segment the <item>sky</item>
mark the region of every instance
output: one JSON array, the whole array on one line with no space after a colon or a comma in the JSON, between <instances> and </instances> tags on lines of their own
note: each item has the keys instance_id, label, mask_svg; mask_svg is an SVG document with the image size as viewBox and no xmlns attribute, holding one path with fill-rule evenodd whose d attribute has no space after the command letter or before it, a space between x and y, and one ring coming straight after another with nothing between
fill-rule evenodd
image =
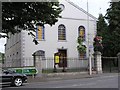
<instances>
[{"instance_id":1,"label":"sky","mask_svg":"<svg viewBox=\"0 0 120 90\"><path fill-rule=\"evenodd\" d=\"M80 7L87 11L87 1L88 1L88 12L97 18L98 18L100 12L101 13L104 15L106 14L106 10L109 8L109 4L110 0L73 0L69 0L71 1L78 5ZM6 39L4 38L0 38L0 52L4 53L5 51L5 47L4 46L6 43Z\"/></svg>"},{"instance_id":2,"label":"sky","mask_svg":"<svg viewBox=\"0 0 120 90\"><path fill-rule=\"evenodd\" d=\"M87 11L87 1L88 1L88 12L97 18L98 18L100 12L101 13L104 15L106 14L106 10L109 8L109 4L111 3L109 3L111 0L69 0L71 1L78 5L80 7Z\"/></svg>"}]
</instances>

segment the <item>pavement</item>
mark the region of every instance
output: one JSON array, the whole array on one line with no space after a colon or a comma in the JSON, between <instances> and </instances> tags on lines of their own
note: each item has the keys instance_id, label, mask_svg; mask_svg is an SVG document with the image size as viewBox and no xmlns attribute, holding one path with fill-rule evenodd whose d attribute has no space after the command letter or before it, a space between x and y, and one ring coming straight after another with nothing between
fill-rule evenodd
<instances>
[{"instance_id":1,"label":"pavement","mask_svg":"<svg viewBox=\"0 0 120 90\"><path fill-rule=\"evenodd\" d=\"M60 80L75 79L90 78L98 77L107 76L114 75L118 75L118 73L103 73L99 74L95 73L91 73L93 74L91 75L90 76L88 72L63 72L61 73L55 73L43 74L35 76L28 76L28 83L38 82L42 82L53 81Z\"/></svg>"}]
</instances>

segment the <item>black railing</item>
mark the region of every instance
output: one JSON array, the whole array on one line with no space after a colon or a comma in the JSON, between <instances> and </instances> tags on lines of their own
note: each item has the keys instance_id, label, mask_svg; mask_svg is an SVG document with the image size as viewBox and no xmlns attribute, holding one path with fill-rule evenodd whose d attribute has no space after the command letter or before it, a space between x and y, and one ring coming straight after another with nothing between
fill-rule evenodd
<instances>
[{"instance_id":1,"label":"black railing","mask_svg":"<svg viewBox=\"0 0 120 90\"><path fill-rule=\"evenodd\" d=\"M118 72L118 68L119 70L118 65L118 57L102 57L102 64L103 72L112 72L110 73L114 72Z\"/></svg>"},{"instance_id":2,"label":"black railing","mask_svg":"<svg viewBox=\"0 0 120 90\"><path fill-rule=\"evenodd\" d=\"M73 58L66 58L66 62L64 62L66 63L65 70L67 72L76 72L87 71L88 69L88 58L77 58L71 57ZM16 68L31 67L36 67L37 62L36 64L35 61L31 56L30 58L18 59L9 59L3 64L3 68ZM39 61L40 65L39 69L42 69L42 72L45 73L53 73L54 69L54 58L50 57L52 58L47 57L49 58L46 58L42 60ZM62 64L65 64L62 62L60 61L61 64L59 64L56 69L57 69L57 72L62 72L63 70L63 66ZM32 63L34 64L31 64Z\"/></svg>"}]
</instances>

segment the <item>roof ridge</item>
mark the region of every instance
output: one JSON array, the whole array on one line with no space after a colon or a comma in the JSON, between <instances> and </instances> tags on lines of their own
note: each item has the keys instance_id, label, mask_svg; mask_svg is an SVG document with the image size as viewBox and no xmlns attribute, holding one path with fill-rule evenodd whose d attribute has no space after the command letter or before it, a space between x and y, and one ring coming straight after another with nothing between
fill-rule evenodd
<instances>
[{"instance_id":1,"label":"roof ridge","mask_svg":"<svg viewBox=\"0 0 120 90\"><path fill-rule=\"evenodd\" d=\"M98 19L96 17L89 13L87 11L80 7L76 4L69 0L64 0L66 1L70 4L77 8L78 9L91 17L95 19Z\"/></svg>"}]
</instances>

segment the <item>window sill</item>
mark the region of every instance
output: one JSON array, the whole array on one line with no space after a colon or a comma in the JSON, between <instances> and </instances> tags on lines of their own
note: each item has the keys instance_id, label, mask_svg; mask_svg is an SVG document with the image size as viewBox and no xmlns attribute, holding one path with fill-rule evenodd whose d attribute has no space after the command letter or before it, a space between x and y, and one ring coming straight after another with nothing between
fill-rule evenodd
<instances>
[{"instance_id":1,"label":"window sill","mask_svg":"<svg viewBox=\"0 0 120 90\"><path fill-rule=\"evenodd\" d=\"M67 42L67 40L58 40L58 42Z\"/></svg>"},{"instance_id":2,"label":"window sill","mask_svg":"<svg viewBox=\"0 0 120 90\"><path fill-rule=\"evenodd\" d=\"M44 39L45 40L40 40L36 39L38 41L47 41Z\"/></svg>"}]
</instances>

